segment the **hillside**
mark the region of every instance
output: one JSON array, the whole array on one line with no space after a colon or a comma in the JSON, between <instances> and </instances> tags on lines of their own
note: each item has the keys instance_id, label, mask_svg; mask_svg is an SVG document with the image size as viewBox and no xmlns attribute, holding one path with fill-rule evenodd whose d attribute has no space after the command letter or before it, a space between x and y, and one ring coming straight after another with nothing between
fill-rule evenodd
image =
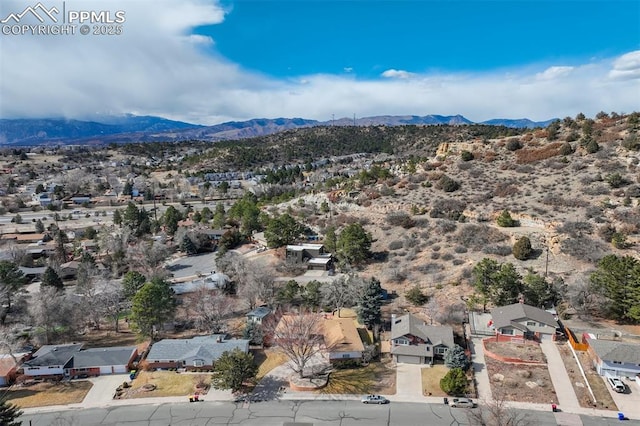
<instances>
[{"instance_id":1,"label":"hillside","mask_svg":"<svg viewBox=\"0 0 640 426\"><path fill-rule=\"evenodd\" d=\"M372 249L378 260L367 265L362 273L380 278L384 287L402 294L415 285L437 299L441 310L473 292L469 286L472 268L485 257L514 264L522 275L529 268L555 281L568 300L577 300L598 260L610 253L638 256L640 241L640 143L635 132L639 129L637 116L574 120L567 119L559 125L514 136L490 138L444 132L431 138L395 134L393 146L395 157L387 157L378 165L391 171L392 177L377 179L361 179L362 174L341 181L324 193L303 196L280 206L282 211L290 207L299 218L322 233L330 226L340 227L358 221L375 237ZM512 256L512 246L520 236L528 236L535 251L529 259L522 261ZM495 219L506 208L520 224L514 227L498 227ZM328 217L314 212L324 200L330 203L332 214ZM458 183L460 188L449 192L444 175ZM401 296L395 303L397 308L410 308ZM283 145L292 136L280 135L280 140ZM622 235L622 243L611 237L615 233Z\"/></svg>"}]
</instances>

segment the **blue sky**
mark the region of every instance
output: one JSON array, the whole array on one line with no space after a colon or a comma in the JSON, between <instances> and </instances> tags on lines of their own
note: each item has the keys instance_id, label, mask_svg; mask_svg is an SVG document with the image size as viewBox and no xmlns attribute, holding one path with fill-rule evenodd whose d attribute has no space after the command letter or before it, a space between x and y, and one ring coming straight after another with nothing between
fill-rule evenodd
<instances>
[{"instance_id":1,"label":"blue sky","mask_svg":"<svg viewBox=\"0 0 640 426\"><path fill-rule=\"evenodd\" d=\"M341 1L293 0L287 1L242 0L224 4L230 11L222 24L197 29L198 33L210 36L216 41L214 49L225 57L246 67L278 78L319 73L339 74L349 69L359 77L375 78L388 69L401 69L416 73L455 71L483 72L501 68L553 63L578 64L592 59L619 55L638 48L640 44L640 1L430 1L426 0L366 1Z\"/></svg>"},{"instance_id":2,"label":"blue sky","mask_svg":"<svg viewBox=\"0 0 640 426\"><path fill-rule=\"evenodd\" d=\"M105 114L154 115L201 124L256 118L299 117L321 120L341 117L387 115L461 114L475 122L495 118L527 118L538 120L604 111L628 112L640 109L640 0L428 1L198 0L66 0L66 10L122 11L126 16L119 36L81 35L55 36L5 33L5 26L0 31L0 118L33 117L57 117L96 119ZM34 3L23 0L0 0L0 21ZM60 7L63 0L41 0L45 8Z\"/></svg>"}]
</instances>

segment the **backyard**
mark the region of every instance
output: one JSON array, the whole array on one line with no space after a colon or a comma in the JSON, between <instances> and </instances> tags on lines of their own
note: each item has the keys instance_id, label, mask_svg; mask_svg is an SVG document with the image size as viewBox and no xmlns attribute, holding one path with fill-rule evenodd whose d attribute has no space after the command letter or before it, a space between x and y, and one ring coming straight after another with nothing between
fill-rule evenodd
<instances>
[{"instance_id":1,"label":"backyard","mask_svg":"<svg viewBox=\"0 0 640 426\"><path fill-rule=\"evenodd\" d=\"M6 398L12 403L22 408L38 407L56 405L64 405L82 402L93 385L88 381L72 381L70 382L41 382L29 385L19 384L14 385L6 391Z\"/></svg>"}]
</instances>

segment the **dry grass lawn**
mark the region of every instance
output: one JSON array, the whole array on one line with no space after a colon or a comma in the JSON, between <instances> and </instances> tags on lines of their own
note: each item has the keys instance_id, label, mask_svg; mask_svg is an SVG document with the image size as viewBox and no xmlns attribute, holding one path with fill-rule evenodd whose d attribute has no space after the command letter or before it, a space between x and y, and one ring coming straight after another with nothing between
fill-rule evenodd
<instances>
[{"instance_id":1,"label":"dry grass lawn","mask_svg":"<svg viewBox=\"0 0 640 426\"><path fill-rule=\"evenodd\" d=\"M196 384L201 380L210 386L211 380L211 373L178 373L174 371L141 371L132 383L132 387L128 389L122 398L168 397L166 396L187 396L195 392ZM147 384L152 384L157 387L151 391L144 391L143 386Z\"/></svg>"},{"instance_id":2,"label":"dry grass lawn","mask_svg":"<svg viewBox=\"0 0 640 426\"><path fill-rule=\"evenodd\" d=\"M593 368L591 362L589 355L585 352L577 352L578 358L583 368L588 381L598 402L596 408L616 411L617 407L610 394L604 381Z\"/></svg>"},{"instance_id":3,"label":"dry grass lawn","mask_svg":"<svg viewBox=\"0 0 640 426\"><path fill-rule=\"evenodd\" d=\"M436 364L429 368L422 368L421 371L423 395L426 396L446 396L446 394L440 387L440 380L445 376L449 369L444 364Z\"/></svg>"},{"instance_id":4,"label":"dry grass lawn","mask_svg":"<svg viewBox=\"0 0 640 426\"><path fill-rule=\"evenodd\" d=\"M28 386L22 386L14 385L6 392L7 398L10 402L22 408L38 407L56 405L64 405L82 402L86 395L93 385L88 381L74 381L57 383L43 382Z\"/></svg>"},{"instance_id":5,"label":"dry grass lawn","mask_svg":"<svg viewBox=\"0 0 640 426\"><path fill-rule=\"evenodd\" d=\"M485 344L488 350L498 355L511 358L517 358L526 361L546 363L546 359L539 345L535 344L515 344L511 342L501 342L487 341Z\"/></svg>"},{"instance_id":6,"label":"dry grass lawn","mask_svg":"<svg viewBox=\"0 0 640 426\"><path fill-rule=\"evenodd\" d=\"M395 369L386 367L388 366L381 362L375 362L364 367L348 369L338 369L330 374L328 386L316 392L324 394L395 394L396 390L396 373Z\"/></svg>"},{"instance_id":7,"label":"dry grass lawn","mask_svg":"<svg viewBox=\"0 0 640 426\"><path fill-rule=\"evenodd\" d=\"M560 352L567 372L571 380L573 388L581 406L587 408L593 408L593 404L592 399L576 361L568 345L567 344L557 345Z\"/></svg>"},{"instance_id":8,"label":"dry grass lawn","mask_svg":"<svg viewBox=\"0 0 640 426\"><path fill-rule=\"evenodd\" d=\"M287 362L287 357L283 353L273 349L267 349L263 350L259 350L253 351L254 359L255 363L260 366L256 377L258 381L263 378L266 374L275 368Z\"/></svg>"}]
</instances>

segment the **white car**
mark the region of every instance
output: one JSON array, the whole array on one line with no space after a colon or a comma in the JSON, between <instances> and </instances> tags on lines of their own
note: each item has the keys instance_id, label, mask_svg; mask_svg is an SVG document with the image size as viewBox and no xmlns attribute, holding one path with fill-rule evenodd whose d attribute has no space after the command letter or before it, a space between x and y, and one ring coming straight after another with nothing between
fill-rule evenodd
<instances>
[{"instance_id":1,"label":"white car","mask_svg":"<svg viewBox=\"0 0 640 426\"><path fill-rule=\"evenodd\" d=\"M450 403L449 405L453 408L472 408L476 407L476 403L474 403L471 399L467 398L453 398Z\"/></svg>"},{"instance_id":2,"label":"white car","mask_svg":"<svg viewBox=\"0 0 640 426\"><path fill-rule=\"evenodd\" d=\"M615 377L608 377L607 380L613 390L618 393L623 393L627 390L625 385L619 378Z\"/></svg>"},{"instance_id":3,"label":"white car","mask_svg":"<svg viewBox=\"0 0 640 426\"><path fill-rule=\"evenodd\" d=\"M367 395L362 397L361 401L365 404L386 404L390 402L389 400L382 396L378 395Z\"/></svg>"}]
</instances>

